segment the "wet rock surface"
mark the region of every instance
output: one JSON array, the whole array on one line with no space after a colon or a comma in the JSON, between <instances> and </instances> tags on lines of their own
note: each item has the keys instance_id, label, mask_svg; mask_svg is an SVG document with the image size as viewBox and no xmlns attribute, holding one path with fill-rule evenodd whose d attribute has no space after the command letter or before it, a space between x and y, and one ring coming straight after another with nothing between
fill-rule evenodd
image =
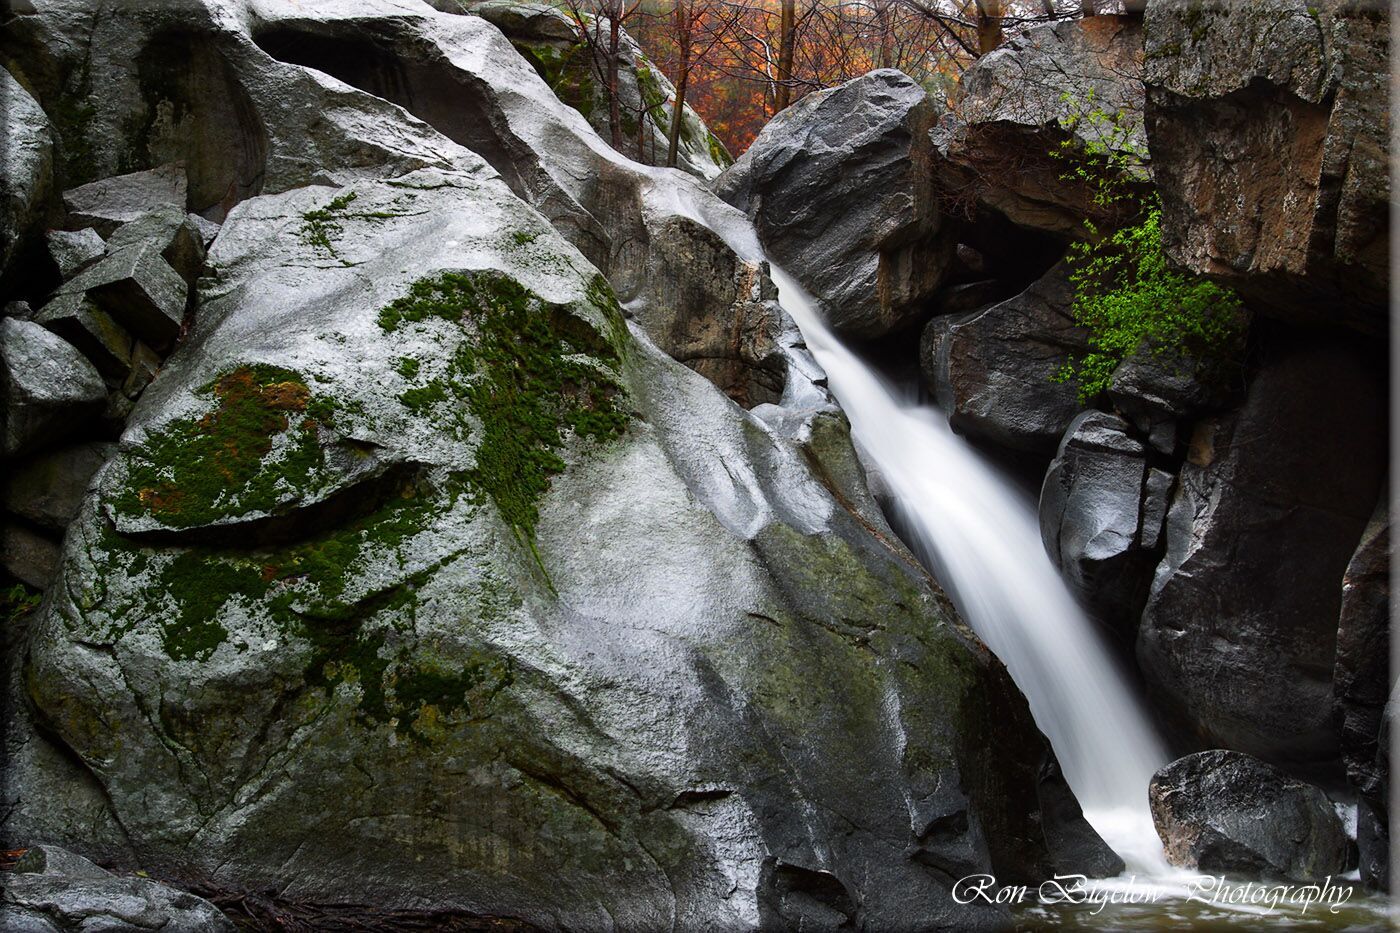
<instances>
[{"instance_id":1,"label":"wet rock surface","mask_svg":"<svg viewBox=\"0 0 1400 933\"><path fill-rule=\"evenodd\" d=\"M195 933L233 933L235 925L210 903L194 895L145 878L114 875L82 857L61 848L46 845L29 848L10 872L5 873L3 891L0 895L0 928L10 933L92 933L136 933L153 929Z\"/></svg>"},{"instance_id":2,"label":"wet rock surface","mask_svg":"<svg viewBox=\"0 0 1400 933\"><path fill-rule=\"evenodd\" d=\"M1125 631L1132 637L1158 555L1154 553L1157 535L1152 526L1155 511L1156 529L1160 529L1164 509L1144 509L1143 502L1148 497L1149 469L1145 446L1131 436L1129 426L1121 417L1091 410L1076 417L1071 423L1046 474L1039 502L1040 528L1046 549L1082 603L1115 628ZM1156 493L1164 506L1165 493Z\"/></svg>"},{"instance_id":3,"label":"wet rock surface","mask_svg":"<svg viewBox=\"0 0 1400 933\"><path fill-rule=\"evenodd\" d=\"M1073 322L1070 310L1072 292L1066 267L1061 263L1017 296L966 315L934 318L923 332L919 358L925 382L956 430L1015 451L1052 454L1073 417L1082 409L1074 383L1056 381L1055 376L1074 354L1085 350L1087 333Z\"/></svg>"},{"instance_id":4,"label":"wet rock surface","mask_svg":"<svg viewBox=\"0 0 1400 933\"><path fill-rule=\"evenodd\" d=\"M1030 28L972 65L961 80L952 108L932 132L932 165L941 199L966 211L978 206L998 212L1018 225L1069 239L1083 236L1085 219L1106 230L1122 220L1121 205L1096 204L1092 187L1067 177L1069 163L1050 154L1068 140L1079 150L1092 143L1145 155L1147 149L1143 121L1143 26L1139 17L1103 15ZM1117 124L1087 119L1095 112ZM1073 129L1065 129L1065 121L1081 117Z\"/></svg>"},{"instance_id":5,"label":"wet rock surface","mask_svg":"<svg viewBox=\"0 0 1400 933\"><path fill-rule=\"evenodd\" d=\"M759 237L772 260L796 277L820 304L831 327L847 335L871 338L917 324L952 261L955 242L950 223L938 213L931 196L927 133L935 111L924 89L902 72L885 69L805 97L770 121L742 157L715 182L715 192L755 220Z\"/></svg>"},{"instance_id":6,"label":"wet rock surface","mask_svg":"<svg viewBox=\"0 0 1400 933\"><path fill-rule=\"evenodd\" d=\"M84 54L94 116L62 137L90 143L88 164L68 167L69 223L106 234L108 252L58 290L73 299L45 319L92 323L95 308L134 336L129 374L102 387L121 446L97 473L65 538L60 567L10 680L4 837L54 840L121 864L202 874L227 889L277 889L313 903L358 902L370 877L384 906L513 917L548 928L746 928L770 921L980 929L1005 916L948 898L949 880L975 869L1031 880L1053 865L1109 865L1086 823L1040 776L1048 751L1014 685L880 518L867 493L846 426L780 314L737 214L689 177L620 160L486 20L370 1L305 5L201 3L138 11L122 3L25 18L13 45L36 60ZM113 261L157 309L165 307L141 276L186 285L191 228L208 244L206 221L221 224L202 264L188 330L122 311L96 287ZM121 154L146 145L153 196L113 196ZM159 166L182 163L185 193L166 199ZM36 92L52 101L72 92L50 73ZM173 132L159 122L164 103L181 115Z\"/></svg>"},{"instance_id":7,"label":"wet rock surface","mask_svg":"<svg viewBox=\"0 0 1400 933\"><path fill-rule=\"evenodd\" d=\"M1154 822L1172 864L1201 871L1310 883L1341 875L1346 868L1348 840L1334 806L1319 788L1291 778L1264 762L1239 752L1216 750L1191 754L1166 766L1153 777L1149 793Z\"/></svg>"},{"instance_id":8,"label":"wet rock surface","mask_svg":"<svg viewBox=\"0 0 1400 933\"><path fill-rule=\"evenodd\" d=\"M1253 380L1241 409L1197 424L1166 521L1166 554L1155 575L1136 644L1139 664L1155 697L1199 740L1282 761L1325 760L1338 754L1333 716L1333 666L1343 574L1373 508L1385 470L1386 432L1378 362L1350 340L1309 335L1272 340L1267 362Z\"/></svg>"},{"instance_id":9,"label":"wet rock surface","mask_svg":"<svg viewBox=\"0 0 1400 933\"><path fill-rule=\"evenodd\" d=\"M1295 0L1270 0L1248 4L1150 4L1146 16L1147 127L1152 141L1155 180L1162 194L1164 244L1175 262L1233 286L1256 303L1262 313L1311 324L1333 324L1375 333L1384 332L1387 311L1389 178L1386 146L1389 21L1382 6Z\"/></svg>"}]
</instances>

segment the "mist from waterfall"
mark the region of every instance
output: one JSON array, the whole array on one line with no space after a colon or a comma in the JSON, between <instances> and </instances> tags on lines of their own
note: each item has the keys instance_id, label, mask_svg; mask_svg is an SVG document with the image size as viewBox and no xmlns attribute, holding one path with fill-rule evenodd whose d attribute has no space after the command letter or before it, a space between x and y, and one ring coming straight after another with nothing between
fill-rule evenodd
<instances>
[{"instance_id":1,"label":"mist from waterfall","mask_svg":"<svg viewBox=\"0 0 1400 933\"><path fill-rule=\"evenodd\" d=\"M851 423L853 434L894 499L894 522L909 545L941 583L968 623L1000 658L1027 699L1037 723L1050 740L1065 775L1091 823L1135 873L1160 874L1169 870L1150 816L1147 793L1151 776L1169 760L1164 748L1091 620L1079 608L1043 549L1034 505L951 430L941 410L901 400L899 391L846 347L826 326L807 295L791 277L776 267L771 270L783 306L796 322Z\"/></svg>"}]
</instances>

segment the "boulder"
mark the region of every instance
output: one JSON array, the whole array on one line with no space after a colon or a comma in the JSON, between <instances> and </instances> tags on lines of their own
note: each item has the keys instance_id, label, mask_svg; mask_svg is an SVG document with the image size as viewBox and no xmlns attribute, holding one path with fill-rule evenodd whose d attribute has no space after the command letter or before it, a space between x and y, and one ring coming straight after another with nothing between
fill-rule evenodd
<instances>
[{"instance_id":1,"label":"boulder","mask_svg":"<svg viewBox=\"0 0 1400 933\"><path fill-rule=\"evenodd\" d=\"M635 318L664 352L703 374L743 407L780 401L788 366L779 346L783 330L792 326L776 303L776 292L764 268L753 262L734 263L732 252L716 234L689 219L678 217L659 221L653 228L654 245L647 251L652 289L627 308L629 315Z\"/></svg>"},{"instance_id":2,"label":"boulder","mask_svg":"<svg viewBox=\"0 0 1400 933\"><path fill-rule=\"evenodd\" d=\"M63 192L63 203L69 214L71 225L75 227L91 226L103 237L110 236L119 226L132 222L153 209L161 207L172 207L183 213L187 198L187 181L183 164L167 164L149 170L106 178Z\"/></svg>"},{"instance_id":3,"label":"boulder","mask_svg":"<svg viewBox=\"0 0 1400 933\"><path fill-rule=\"evenodd\" d=\"M1263 0L1247 4L1152 3L1147 10L1146 115L1156 180L1163 202L1163 245L1174 262L1234 287L1264 314L1309 323L1328 323L1384 334L1388 318L1389 223L1388 90L1389 20L1385 6L1330 0Z\"/></svg>"},{"instance_id":4,"label":"boulder","mask_svg":"<svg viewBox=\"0 0 1400 933\"><path fill-rule=\"evenodd\" d=\"M66 340L83 353L102 375L117 380L125 379L131 368L133 340L129 332L119 324L85 294L80 292L59 293L34 315L34 321Z\"/></svg>"},{"instance_id":5,"label":"boulder","mask_svg":"<svg viewBox=\"0 0 1400 933\"><path fill-rule=\"evenodd\" d=\"M61 557L58 536L48 536L27 525L5 518L0 518L0 565L9 576L37 589L46 589L56 575Z\"/></svg>"},{"instance_id":6,"label":"boulder","mask_svg":"<svg viewBox=\"0 0 1400 933\"><path fill-rule=\"evenodd\" d=\"M1078 415L1070 424L1044 479L1039 505L1040 530L1046 550L1082 604L1115 629L1124 629L1133 636L1157 558L1145 540L1156 537L1148 526L1152 517L1144 506L1148 470L1145 446L1130 436L1128 424L1118 416L1091 410Z\"/></svg>"},{"instance_id":7,"label":"boulder","mask_svg":"<svg viewBox=\"0 0 1400 933\"><path fill-rule=\"evenodd\" d=\"M53 139L49 121L39 104L8 70L0 69L0 124L3 128L3 143L0 147L0 274L6 270L21 243L42 222L53 174Z\"/></svg>"},{"instance_id":8,"label":"boulder","mask_svg":"<svg viewBox=\"0 0 1400 933\"><path fill-rule=\"evenodd\" d=\"M1363 880L1374 887L1387 883L1388 833L1384 832L1389 808L1389 748L1381 741L1386 705L1396 680L1390 670L1390 584L1391 552L1388 504L1384 496L1378 503L1343 576L1340 622L1337 632L1334 688L1342 758L1346 768L1348 782L1358 795L1359 827L1358 834Z\"/></svg>"},{"instance_id":9,"label":"boulder","mask_svg":"<svg viewBox=\"0 0 1400 933\"><path fill-rule=\"evenodd\" d=\"M3 456L13 457L58 439L81 427L86 417L99 408L107 392L100 375L73 346L35 322L6 316L0 320L0 397L3 401Z\"/></svg>"},{"instance_id":10,"label":"boulder","mask_svg":"<svg viewBox=\"0 0 1400 933\"><path fill-rule=\"evenodd\" d=\"M189 289L185 281L159 253L143 246L129 246L108 255L64 284L59 291L59 295L84 295L120 325L137 337L159 346L168 346L178 335L184 319Z\"/></svg>"},{"instance_id":11,"label":"boulder","mask_svg":"<svg viewBox=\"0 0 1400 933\"><path fill-rule=\"evenodd\" d=\"M88 933L100 930L121 933L149 930L177 930L186 933L234 933L235 925L212 904L202 898L143 877L119 876L106 871L86 859L58 847L45 845L28 848L8 875L0 901L0 927L7 931L56 930L65 933Z\"/></svg>"},{"instance_id":12,"label":"boulder","mask_svg":"<svg viewBox=\"0 0 1400 933\"><path fill-rule=\"evenodd\" d=\"M1148 793L1155 826L1171 864L1210 874L1219 873L1303 883L1320 882L1345 872L1349 841L1334 806L1319 788L1290 777L1266 763L1241 752L1216 750L1194 753L1169 764L1154 775Z\"/></svg>"},{"instance_id":13,"label":"boulder","mask_svg":"<svg viewBox=\"0 0 1400 933\"><path fill-rule=\"evenodd\" d=\"M1335 758L1338 748L1333 713L1333 668L1344 573L1381 490L1387 459L1384 363L1358 345L1336 336L1271 334L1261 349L1264 364L1249 386L1242 408L1197 424L1166 523L1166 553L1156 571L1138 637L1137 654L1147 685L1169 718L1200 741L1241 750L1281 763Z\"/></svg>"},{"instance_id":14,"label":"boulder","mask_svg":"<svg viewBox=\"0 0 1400 933\"><path fill-rule=\"evenodd\" d=\"M106 245L102 237L92 227L86 227L76 231L51 230L46 233L46 240L49 254L63 279L70 278L92 262L102 257L106 251Z\"/></svg>"},{"instance_id":15,"label":"boulder","mask_svg":"<svg viewBox=\"0 0 1400 933\"><path fill-rule=\"evenodd\" d=\"M927 132L934 115L934 106L922 86L899 71L884 69L805 97L767 123L743 156L714 183L715 192L751 217L768 256L796 278L819 303L830 325L850 337L873 338L918 323L952 263L956 240L949 223L936 210L929 185Z\"/></svg>"},{"instance_id":16,"label":"boulder","mask_svg":"<svg viewBox=\"0 0 1400 933\"><path fill-rule=\"evenodd\" d=\"M878 926L992 925L1000 915L950 900L947 880L979 868L1029 878L1049 864L1035 770L1047 750L999 663L961 629L951 609L889 532L848 511L865 490L824 484L860 475L843 421L830 417L820 474L800 448L733 404L709 382L647 345L586 260L496 179L431 168L388 180L254 197L231 211L209 258L222 277L202 298L200 324L135 406L119 455L101 473L67 539L60 587L33 625L25 682L46 731L90 768L150 870L208 871L228 887L290 889L312 903L359 901L370 876L378 903L513 916L544 927L749 927L776 908L813 919L853 907ZM354 191L359 214L342 219L330 263L317 244L277 234ZM88 831L52 816L47 837L63 841ZM88 727L97 717L122 722L118 755L109 729ZM512 233L534 232L530 250L519 250Z\"/></svg>"},{"instance_id":17,"label":"boulder","mask_svg":"<svg viewBox=\"0 0 1400 933\"><path fill-rule=\"evenodd\" d=\"M1053 453L1072 419L1082 408L1073 383L1055 381L1055 376L1074 355L1087 349L1087 333L1073 322L1070 310L1072 291L1063 262L1015 297L966 315L934 318L925 329L919 352L924 382L957 431L1013 450L1047 455Z\"/></svg>"},{"instance_id":18,"label":"boulder","mask_svg":"<svg viewBox=\"0 0 1400 933\"><path fill-rule=\"evenodd\" d=\"M115 452L115 445L107 442L91 442L65 447L8 465L7 473L0 485L0 501L6 510L40 526L60 534L76 516L90 482L97 471Z\"/></svg>"},{"instance_id":19,"label":"boulder","mask_svg":"<svg viewBox=\"0 0 1400 933\"><path fill-rule=\"evenodd\" d=\"M977 205L997 211L1019 225L1063 237L1082 237L1086 218L1104 230L1124 221L1121 205L1095 203L1093 187L1067 177L1071 163L1051 155L1066 141L1076 153L1093 144L1132 154L1133 162L1145 162L1147 146L1143 126L1143 28L1139 17L1103 15L1025 29L995 51L978 59L962 76L951 108L933 131L933 172L941 197L968 210ZM1140 173L1127 176L1132 184Z\"/></svg>"}]
</instances>

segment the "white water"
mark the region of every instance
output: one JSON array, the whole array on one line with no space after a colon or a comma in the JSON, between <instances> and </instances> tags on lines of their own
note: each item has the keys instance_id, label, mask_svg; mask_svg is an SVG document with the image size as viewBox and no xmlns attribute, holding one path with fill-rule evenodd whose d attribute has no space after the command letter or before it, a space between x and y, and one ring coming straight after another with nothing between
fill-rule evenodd
<instances>
[{"instance_id":1,"label":"white water","mask_svg":"<svg viewBox=\"0 0 1400 933\"><path fill-rule=\"evenodd\" d=\"M1169 867L1151 819L1147 791L1152 775L1168 761L1166 751L1091 622L1078 606L1043 549L1035 506L951 430L942 411L902 400L899 392L839 341L829 329L802 287L779 267L769 267L783 307L791 315L851 423L854 435L894 496L901 535L947 591L964 618L1007 667L1051 745L1088 821L1123 859L1129 873L1169 880L1181 874ZM658 172L649 196L666 211L684 215L716 232L738 255L754 260L765 258L752 227L741 214L709 198L697 199L694 192Z\"/></svg>"},{"instance_id":2,"label":"white water","mask_svg":"<svg viewBox=\"0 0 1400 933\"><path fill-rule=\"evenodd\" d=\"M1164 749L1090 621L1074 601L1043 549L1033 506L953 433L939 409L902 402L896 390L839 341L828 329L797 282L778 268L771 269L784 308L792 315L852 425L855 436L878 469L897 504L897 522L908 543L939 580L970 625L1004 663L1027 699L1039 727L1048 737L1088 820L1133 872L1160 876L1169 871L1151 820L1146 791L1153 773L1168 761Z\"/></svg>"}]
</instances>

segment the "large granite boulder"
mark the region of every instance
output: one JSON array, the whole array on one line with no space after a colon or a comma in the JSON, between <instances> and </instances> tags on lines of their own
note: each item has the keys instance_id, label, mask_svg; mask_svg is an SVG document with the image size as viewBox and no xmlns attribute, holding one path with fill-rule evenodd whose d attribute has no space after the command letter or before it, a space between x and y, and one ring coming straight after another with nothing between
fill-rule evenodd
<instances>
[{"instance_id":1,"label":"large granite boulder","mask_svg":"<svg viewBox=\"0 0 1400 933\"><path fill-rule=\"evenodd\" d=\"M1165 512L1165 490L1149 466L1147 448L1131 435L1128 423L1114 415L1091 409L1076 417L1071 423L1046 474L1040 495L1039 522L1046 550L1082 603L1109 624L1135 635L1137 617L1143 606L1156 561L1155 544ZM1157 505L1144 505L1144 499L1155 494ZM1155 517L1157 528L1143 527Z\"/></svg>"},{"instance_id":2,"label":"large granite boulder","mask_svg":"<svg viewBox=\"0 0 1400 933\"><path fill-rule=\"evenodd\" d=\"M1334 686L1341 752L1349 783L1358 795L1358 838L1362 878L1372 887L1388 885L1389 747L1382 739L1386 705L1396 680L1390 669L1390 595L1391 549L1388 501L1381 499L1346 569L1342 584L1341 614L1337 635Z\"/></svg>"},{"instance_id":3,"label":"large granite boulder","mask_svg":"<svg viewBox=\"0 0 1400 933\"><path fill-rule=\"evenodd\" d=\"M1196 4L1156 3L1148 6L1146 22L1147 123L1156 181L1162 196L1164 246L1174 261L1235 287L1266 314L1383 332L1388 316L1389 222L1389 20L1386 4L1359 4L1335 0L1263 0L1253 3Z\"/></svg>"},{"instance_id":4,"label":"large granite boulder","mask_svg":"<svg viewBox=\"0 0 1400 933\"><path fill-rule=\"evenodd\" d=\"M53 162L53 140L49 121L39 104L8 70L0 68L0 159L0 274L4 273L21 242L35 232L35 226L42 221L46 207L45 202L52 184Z\"/></svg>"},{"instance_id":5,"label":"large granite boulder","mask_svg":"<svg viewBox=\"0 0 1400 933\"><path fill-rule=\"evenodd\" d=\"M1015 451L1052 455L1073 418L1082 408L1075 384L1054 379L1068 361L1087 350L1087 332L1074 323L1071 312L1072 293L1067 267L1062 262L1017 296L965 315L934 318L924 330L919 353L924 381L956 430Z\"/></svg>"},{"instance_id":6,"label":"large granite boulder","mask_svg":"<svg viewBox=\"0 0 1400 933\"><path fill-rule=\"evenodd\" d=\"M1165 766L1152 779L1149 796L1154 822L1171 864L1212 874L1221 873L1308 883L1338 876L1346 869L1348 839L1334 805L1319 788L1292 778L1264 762L1238 751L1214 750L1189 755Z\"/></svg>"},{"instance_id":7,"label":"large granite boulder","mask_svg":"<svg viewBox=\"0 0 1400 933\"><path fill-rule=\"evenodd\" d=\"M805 97L769 121L742 157L715 182L716 193L754 219L760 239L773 262L788 271L817 299L830 325L846 335L873 338L919 322L951 263L955 241L948 221L937 212L930 188L927 134L935 109L924 89L905 74L887 68Z\"/></svg>"},{"instance_id":8,"label":"large granite boulder","mask_svg":"<svg viewBox=\"0 0 1400 933\"><path fill-rule=\"evenodd\" d=\"M1027 880L1073 865L1052 851L1052 839L1086 839L1060 782L1043 780L1049 750L1010 680L884 523L864 484L844 420L788 343L785 393L803 401L762 421L661 351L647 327L691 318L659 307L678 285L647 282L652 249L692 235L709 250L721 323L768 299L739 215L683 173L646 169L618 158L485 21L375 0L328 4L188 2L155 10L78 5L30 18L17 42L83 50L116 103L143 100L120 64L196 60L207 90L231 93L265 145L248 149L189 97L189 204L225 220L208 256L192 330L137 402L117 455L100 473L65 541L62 571L29 635L21 683L40 721L7 747L4 837L47 838L125 863L318 902L362 902L368 878L381 904L511 916L549 928L731 928L838 921L888 928L983 927L1006 922L1001 911L952 901L951 880L976 870ZM234 185L212 205L207 191L256 155L262 194ZM632 324L587 251L627 286ZM102 109L93 123L139 127ZM183 93L181 69L159 93Z\"/></svg>"},{"instance_id":9,"label":"large granite boulder","mask_svg":"<svg viewBox=\"0 0 1400 933\"><path fill-rule=\"evenodd\" d=\"M1134 165L1146 162L1146 138L1143 126L1143 31L1141 17L1102 15L1027 29L971 66L961 78L952 108L933 131L933 170L941 197L968 210L978 205L999 212L1017 224L1063 237L1082 237L1086 219L1107 230L1124 220L1123 204L1097 203L1093 186L1072 178L1071 161L1091 146L1103 146L1127 156ZM1130 186L1142 180L1142 171L1134 167L1124 178ZM1063 159L1053 156L1065 142L1071 144Z\"/></svg>"},{"instance_id":10,"label":"large granite boulder","mask_svg":"<svg viewBox=\"0 0 1400 933\"><path fill-rule=\"evenodd\" d=\"M225 886L291 885L306 899L354 900L372 876L383 901L519 916L544 926L749 926L796 887L820 915L858 902L879 925L977 925L993 919L949 900L945 880L985 866L1027 872L1046 860L1032 763L1045 749L1000 665L969 637L903 550L891 550L841 503L863 501L862 489L828 490L798 448L744 414L708 382L631 337L607 287L558 235L542 229L530 253L517 250L509 234L540 222L497 181L427 169L391 181L254 198L232 211L210 256L219 280L205 297L196 331L138 403L119 452L69 533L62 576L30 642L29 692L46 725L93 773L147 865L208 873ZM352 192L369 219L345 219L332 262L294 234L301 217ZM840 434L811 455L835 459L830 475L854 475L854 452ZM529 334L529 356L509 349Z\"/></svg>"},{"instance_id":11,"label":"large granite boulder","mask_svg":"<svg viewBox=\"0 0 1400 933\"><path fill-rule=\"evenodd\" d=\"M1338 750L1333 711L1333 667L1344 572L1373 509L1385 474L1387 451L1383 362L1347 340L1308 334L1264 341L1265 364L1251 383L1241 409L1197 424L1167 520L1165 557L1157 568L1139 632L1137 656L1147 683L1168 714L1200 740L1283 762L1334 758Z\"/></svg>"},{"instance_id":12,"label":"large granite boulder","mask_svg":"<svg viewBox=\"0 0 1400 933\"><path fill-rule=\"evenodd\" d=\"M202 898L146 878L111 874L83 857L58 847L45 845L27 848L7 877L0 898L0 929L15 933L137 933L154 930L179 931L183 933L234 933L235 925L212 904Z\"/></svg>"}]
</instances>

